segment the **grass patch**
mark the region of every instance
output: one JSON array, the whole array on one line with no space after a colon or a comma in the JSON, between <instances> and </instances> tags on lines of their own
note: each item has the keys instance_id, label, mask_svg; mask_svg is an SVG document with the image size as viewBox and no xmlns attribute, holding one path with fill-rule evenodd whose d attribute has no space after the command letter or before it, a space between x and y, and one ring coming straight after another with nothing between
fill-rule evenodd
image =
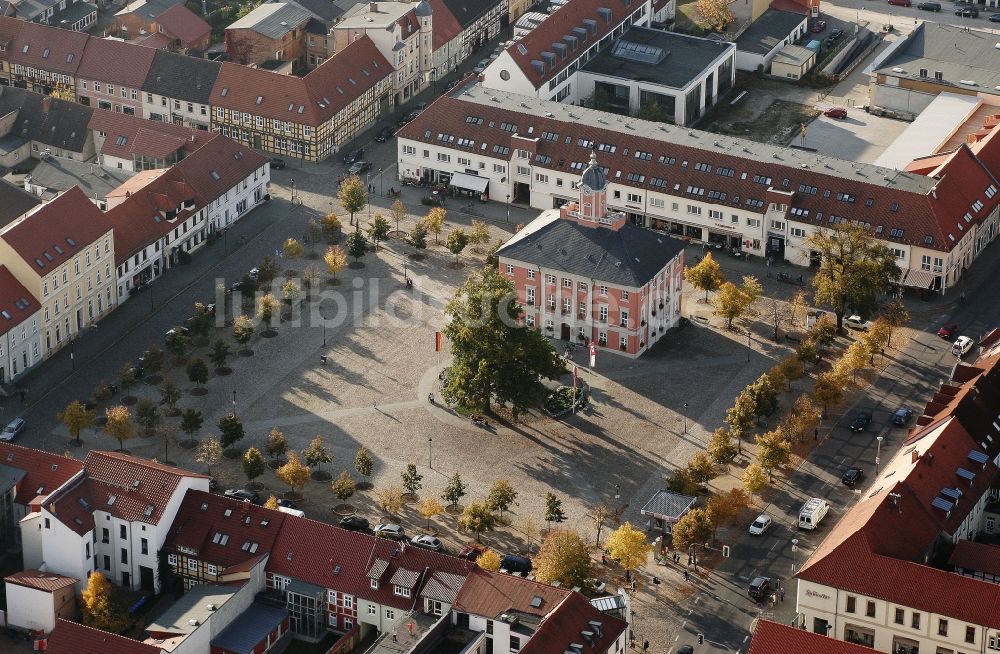
<instances>
[{"instance_id":1,"label":"grass patch","mask_svg":"<svg viewBox=\"0 0 1000 654\"><path fill-rule=\"evenodd\" d=\"M339 638L336 634L328 633L323 639L316 643L311 643L293 638L285 651L288 654L325 654L336 642Z\"/></svg>"}]
</instances>

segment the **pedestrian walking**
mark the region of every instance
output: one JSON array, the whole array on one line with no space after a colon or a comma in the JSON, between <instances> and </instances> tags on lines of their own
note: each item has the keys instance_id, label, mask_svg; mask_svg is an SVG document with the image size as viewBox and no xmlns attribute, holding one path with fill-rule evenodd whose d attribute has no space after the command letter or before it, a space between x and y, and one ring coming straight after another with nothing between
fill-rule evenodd
<instances>
[{"instance_id":1,"label":"pedestrian walking","mask_svg":"<svg viewBox=\"0 0 1000 654\"><path fill-rule=\"evenodd\" d=\"M785 598L785 588L781 587L779 593L780 591L780 599L783 603L784 602Z\"/></svg>"},{"instance_id":2,"label":"pedestrian walking","mask_svg":"<svg viewBox=\"0 0 1000 654\"><path fill-rule=\"evenodd\" d=\"M689 581L690 574L688 570L685 569L684 572L684 578L685 582Z\"/></svg>"},{"instance_id":3,"label":"pedestrian walking","mask_svg":"<svg viewBox=\"0 0 1000 654\"><path fill-rule=\"evenodd\" d=\"M819 430L817 426L814 430L814 440L818 440Z\"/></svg>"},{"instance_id":4,"label":"pedestrian walking","mask_svg":"<svg viewBox=\"0 0 1000 654\"><path fill-rule=\"evenodd\" d=\"M637 590L637 584L636 580L633 579L631 583L631 589L634 594Z\"/></svg>"},{"instance_id":5,"label":"pedestrian walking","mask_svg":"<svg viewBox=\"0 0 1000 654\"><path fill-rule=\"evenodd\" d=\"M397 642L397 632L395 624L392 628L391 636L393 642Z\"/></svg>"}]
</instances>

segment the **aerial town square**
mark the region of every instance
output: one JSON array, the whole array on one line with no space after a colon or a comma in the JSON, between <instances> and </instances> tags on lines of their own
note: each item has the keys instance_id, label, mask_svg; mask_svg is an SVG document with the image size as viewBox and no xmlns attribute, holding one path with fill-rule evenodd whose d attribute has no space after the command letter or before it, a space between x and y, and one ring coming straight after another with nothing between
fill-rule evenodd
<instances>
[{"instance_id":1,"label":"aerial town square","mask_svg":"<svg viewBox=\"0 0 1000 654\"><path fill-rule=\"evenodd\" d=\"M201 0L0 0L0 651L4 654L588 654L990 654L1000 647L1000 254L1000 8L994 0L503 0Z\"/></svg>"}]
</instances>

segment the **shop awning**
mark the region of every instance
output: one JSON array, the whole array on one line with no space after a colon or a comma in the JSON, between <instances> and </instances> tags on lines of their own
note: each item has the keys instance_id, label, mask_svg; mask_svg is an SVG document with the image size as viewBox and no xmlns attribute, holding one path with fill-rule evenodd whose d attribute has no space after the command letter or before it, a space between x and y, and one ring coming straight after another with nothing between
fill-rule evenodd
<instances>
[{"instance_id":1,"label":"shop awning","mask_svg":"<svg viewBox=\"0 0 1000 654\"><path fill-rule=\"evenodd\" d=\"M911 270L906 270L899 283L902 286L923 289L932 289L936 274L930 271L909 269Z\"/></svg>"},{"instance_id":2,"label":"shop awning","mask_svg":"<svg viewBox=\"0 0 1000 654\"><path fill-rule=\"evenodd\" d=\"M489 182L488 178L471 175L465 173L455 172L452 176L449 183L452 186L469 191L480 193L484 193L488 186Z\"/></svg>"}]
</instances>

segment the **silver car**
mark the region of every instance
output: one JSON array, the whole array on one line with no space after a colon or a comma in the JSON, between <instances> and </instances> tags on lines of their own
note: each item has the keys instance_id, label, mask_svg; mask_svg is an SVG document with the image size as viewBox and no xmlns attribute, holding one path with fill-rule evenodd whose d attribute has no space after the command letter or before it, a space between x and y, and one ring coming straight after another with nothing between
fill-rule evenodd
<instances>
[{"instance_id":1,"label":"silver car","mask_svg":"<svg viewBox=\"0 0 1000 654\"><path fill-rule=\"evenodd\" d=\"M412 545L423 548L435 551L440 551L443 549L443 545L439 539L433 536L427 535L419 535L412 537L410 541Z\"/></svg>"},{"instance_id":2,"label":"silver car","mask_svg":"<svg viewBox=\"0 0 1000 654\"><path fill-rule=\"evenodd\" d=\"M754 520L749 529L749 533L756 536L764 534L772 525L773 522L770 516L766 514L761 514Z\"/></svg>"},{"instance_id":3,"label":"silver car","mask_svg":"<svg viewBox=\"0 0 1000 654\"><path fill-rule=\"evenodd\" d=\"M8 424L0 435L0 441L11 442L24 431L26 422L22 417L17 417Z\"/></svg>"}]
</instances>

